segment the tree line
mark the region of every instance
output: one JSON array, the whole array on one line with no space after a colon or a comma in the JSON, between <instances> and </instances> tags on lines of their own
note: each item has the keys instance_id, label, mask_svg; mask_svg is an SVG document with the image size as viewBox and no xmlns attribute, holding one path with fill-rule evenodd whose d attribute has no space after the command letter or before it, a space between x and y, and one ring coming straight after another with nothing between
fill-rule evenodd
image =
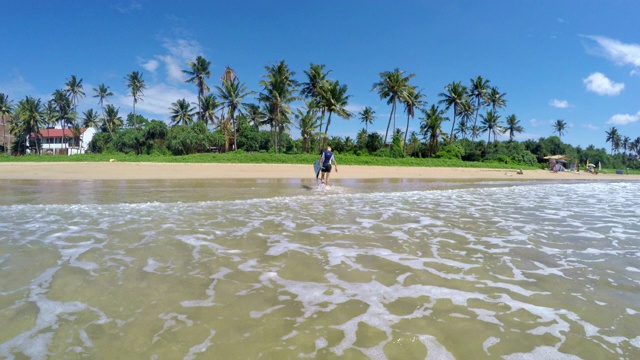
<instances>
[{"instance_id":1,"label":"tree line","mask_svg":"<svg viewBox=\"0 0 640 360\"><path fill-rule=\"evenodd\" d=\"M261 91L257 94L238 78L232 68L226 67L217 84L209 84L211 62L199 55L184 68L185 82L196 85L198 95L196 104L183 98L171 103L169 121L149 120L136 113L136 105L145 98L146 83L141 72L133 71L123 79L132 101L132 112L123 120L120 110L108 101L114 94L105 83L92 89L100 111L90 108L81 114L77 112L78 102L86 96L81 78L71 74L62 89L55 90L47 102L28 96L14 104L6 94L0 94L0 114L3 126L3 144L11 144L12 154L24 154L28 149L40 154L42 132L49 126L59 125L62 129L71 128L72 138L79 138L81 127L94 127L99 131L88 148L95 152L121 152L170 154L179 155L215 150L224 151L316 152L330 142L336 151L365 155L400 157L449 157L472 161L502 161L534 165L548 155L565 154L582 163L596 159L612 167L637 167L640 153L640 136L634 140L620 134L614 126L606 132L606 141L611 144L611 154L591 146L584 150L562 143L561 139L567 130L566 121L559 119L553 125L554 137L516 142L515 136L525 130L515 113L504 116L501 112L507 105L506 94L481 76L470 79L468 85L455 81L445 86L436 103L429 106L421 89L411 82L415 75L397 69L382 72L371 88L391 109L384 135L367 130L377 117L373 108L368 106L356 114L348 111L348 86L330 78L331 71L319 64L311 64L303 73L304 80L300 82L284 60L264 67L265 73L259 83ZM336 117L346 119L356 117L365 125L355 138L329 136L330 125ZM397 119L399 106L405 117L404 131ZM418 116L419 131L409 132L410 125ZM292 125L299 130L299 140L291 139ZM498 135L508 135L508 141L498 141ZM449 120L452 126L448 132L442 129ZM248 102L253 95L257 102ZM11 131L6 133L7 123Z\"/></svg>"}]
</instances>

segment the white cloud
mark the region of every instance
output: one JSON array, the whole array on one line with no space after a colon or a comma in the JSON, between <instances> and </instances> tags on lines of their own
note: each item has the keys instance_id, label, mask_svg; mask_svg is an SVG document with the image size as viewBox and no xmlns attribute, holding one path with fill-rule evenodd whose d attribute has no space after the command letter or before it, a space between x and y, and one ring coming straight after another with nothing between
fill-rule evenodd
<instances>
[{"instance_id":1,"label":"white cloud","mask_svg":"<svg viewBox=\"0 0 640 360\"><path fill-rule=\"evenodd\" d=\"M591 124L584 124L586 125L582 125L582 127L590 130L599 130L599 128L598 127Z\"/></svg>"},{"instance_id":2,"label":"white cloud","mask_svg":"<svg viewBox=\"0 0 640 360\"><path fill-rule=\"evenodd\" d=\"M185 89L183 89L166 84L160 83L144 90L144 94L141 101L136 104L136 112L143 112L159 120L169 120L171 104L180 99L184 98L190 102L197 102L197 94L191 92ZM132 110L133 100L131 96L125 95L118 98L118 103L122 106ZM122 114L123 118L126 117L126 114Z\"/></svg>"},{"instance_id":3,"label":"white cloud","mask_svg":"<svg viewBox=\"0 0 640 360\"><path fill-rule=\"evenodd\" d=\"M586 78L582 80L588 91L593 92L599 95L603 95L614 96L619 94L625 87L624 83L616 83L609 79L603 74L599 72L595 72L590 75Z\"/></svg>"},{"instance_id":4,"label":"white cloud","mask_svg":"<svg viewBox=\"0 0 640 360\"><path fill-rule=\"evenodd\" d=\"M640 112L637 113L632 115L630 114L616 114L611 117L607 122L607 124L618 125L625 125L638 121L640 118Z\"/></svg>"},{"instance_id":5,"label":"white cloud","mask_svg":"<svg viewBox=\"0 0 640 360\"><path fill-rule=\"evenodd\" d=\"M137 10L141 10L142 8L142 4L141 4L137 1L133 0L135 1L132 1L127 4L117 4L113 7L117 10L122 13L127 13L131 11Z\"/></svg>"},{"instance_id":6,"label":"white cloud","mask_svg":"<svg viewBox=\"0 0 640 360\"><path fill-rule=\"evenodd\" d=\"M543 125L547 123L546 121L540 120L534 118L530 120L529 121L530 123L533 127L537 127Z\"/></svg>"},{"instance_id":7,"label":"white cloud","mask_svg":"<svg viewBox=\"0 0 640 360\"><path fill-rule=\"evenodd\" d=\"M614 39L612 39L602 36L584 36L598 43L599 47L595 49L591 49L591 52L597 55L602 56L612 61L618 65L631 65L636 67L640 67L640 44L626 44Z\"/></svg>"},{"instance_id":8,"label":"white cloud","mask_svg":"<svg viewBox=\"0 0 640 360\"><path fill-rule=\"evenodd\" d=\"M156 60L149 60L142 64L142 67L148 71L155 73L156 69L160 66L160 63Z\"/></svg>"},{"instance_id":9,"label":"white cloud","mask_svg":"<svg viewBox=\"0 0 640 360\"><path fill-rule=\"evenodd\" d=\"M550 105L557 108L568 108L569 106L569 105L568 101L564 100L552 99L551 101L550 99L549 105Z\"/></svg>"},{"instance_id":10,"label":"white cloud","mask_svg":"<svg viewBox=\"0 0 640 360\"><path fill-rule=\"evenodd\" d=\"M640 75L640 70L634 69L630 71L630 76L636 76Z\"/></svg>"}]
</instances>

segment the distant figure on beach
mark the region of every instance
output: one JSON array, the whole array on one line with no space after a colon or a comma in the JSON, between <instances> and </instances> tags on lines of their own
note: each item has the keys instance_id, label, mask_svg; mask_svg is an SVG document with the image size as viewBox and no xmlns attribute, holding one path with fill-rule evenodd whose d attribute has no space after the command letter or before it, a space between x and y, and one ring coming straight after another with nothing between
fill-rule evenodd
<instances>
[{"instance_id":1,"label":"distant figure on beach","mask_svg":"<svg viewBox=\"0 0 640 360\"><path fill-rule=\"evenodd\" d=\"M335 169L338 173L337 164L334 154L333 154L331 146L328 146L326 150L323 151L320 158L321 168L321 182L327 187L329 187L329 180L330 174L332 170L332 165L331 163L335 164Z\"/></svg>"}]
</instances>

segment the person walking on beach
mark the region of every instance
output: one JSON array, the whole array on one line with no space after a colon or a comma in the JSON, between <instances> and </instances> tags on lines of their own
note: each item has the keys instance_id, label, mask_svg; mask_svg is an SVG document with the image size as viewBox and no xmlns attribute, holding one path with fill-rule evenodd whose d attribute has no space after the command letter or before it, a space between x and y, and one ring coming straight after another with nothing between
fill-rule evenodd
<instances>
[{"instance_id":1,"label":"person walking on beach","mask_svg":"<svg viewBox=\"0 0 640 360\"><path fill-rule=\"evenodd\" d=\"M331 163L335 164L335 169L338 173L337 164L334 154L333 154L331 146L328 146L326 150L322 151L320 159L321 167L321 181L328 189L329 185L329 180L330 174L332 170L332 165Z\"/></svg>"}]
</instances>

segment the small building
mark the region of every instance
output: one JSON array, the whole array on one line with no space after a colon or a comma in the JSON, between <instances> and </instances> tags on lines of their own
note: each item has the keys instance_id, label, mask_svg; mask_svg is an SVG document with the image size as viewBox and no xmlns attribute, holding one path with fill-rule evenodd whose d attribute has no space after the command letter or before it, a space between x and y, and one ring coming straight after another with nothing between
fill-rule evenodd
<instances>
[{"instance_id":1,"label":"small building","mask_svg":"<svg viewBox=\"0 0 640 360\"><path fill-rule=\"evenodd\" d=\"M87 150L89 144L96 133L96 129L92 128L81 128L78 137L74 134L73 129L65 128L63 137L63 129L55 127L56 128L47 128L40 131L41 144L41 150L43 154L65 154L69 155L84 154ZM29 140L34 140L38 137L34 134L30 134ZM35 149L29 147L29 151L35 152Z\"/></svg>"}]
</instances>

